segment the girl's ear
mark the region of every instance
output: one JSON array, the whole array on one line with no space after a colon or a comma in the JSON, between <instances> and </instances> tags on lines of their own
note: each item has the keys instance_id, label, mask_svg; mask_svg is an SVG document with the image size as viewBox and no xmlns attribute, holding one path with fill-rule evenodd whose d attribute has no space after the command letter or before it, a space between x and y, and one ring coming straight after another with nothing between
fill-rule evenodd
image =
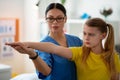
<instances>
[{"instance_id":1,"label":"girl's ear","mask_svg":"<svg viewBox=\"0 0 120 80\"><path fill-rule=\"evenodd\" d=\"M105 38L107 34L106 33L102 33L102 39L104 39Z\"/></svg>"}]
</instances>

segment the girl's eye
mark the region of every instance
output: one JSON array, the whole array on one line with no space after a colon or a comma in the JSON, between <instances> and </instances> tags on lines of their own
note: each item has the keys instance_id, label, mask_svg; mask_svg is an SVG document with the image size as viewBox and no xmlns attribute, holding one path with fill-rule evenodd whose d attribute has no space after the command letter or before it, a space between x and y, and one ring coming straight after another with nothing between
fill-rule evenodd
<instances>
[{"instance_id":1,"label":"girl's eye","mask_svg":"<svg viewBox=\"0 0 120 80\"><path fill-rule=\"evenodd\" d=\"M85 31L84 33L83 31L83 35L86 35Z\"/></svg>"},{"instance_id":2,"label":"girl's eye","mask_svg":"<svg viewBox=\"0 0 120 80\"><path fill-rule=\"evenodd\" d=\"M89 36L94 36L96 34L91 34L93 33L89 34Z\"/></svg>"}]
</instances>

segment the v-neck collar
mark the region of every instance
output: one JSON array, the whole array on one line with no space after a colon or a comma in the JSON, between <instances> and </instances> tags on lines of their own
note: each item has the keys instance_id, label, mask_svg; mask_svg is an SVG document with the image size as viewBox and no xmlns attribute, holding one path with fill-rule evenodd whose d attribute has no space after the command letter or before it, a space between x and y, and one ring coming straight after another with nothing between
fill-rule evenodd
<instances>
[{"instance_id":1,"label":"v-neck collar","mask_svg":"<svg viewBox=\"0 0 120 80\"><path fill-rule=\"evenodd\" d=\"M54 41L55 44L60 45L57 41L50 36L48 35L47 37L53 41ZM67 35L65 34L64 33L66 40L67 45L69 48L69 40Z\"/></svg>"}]
</instances>

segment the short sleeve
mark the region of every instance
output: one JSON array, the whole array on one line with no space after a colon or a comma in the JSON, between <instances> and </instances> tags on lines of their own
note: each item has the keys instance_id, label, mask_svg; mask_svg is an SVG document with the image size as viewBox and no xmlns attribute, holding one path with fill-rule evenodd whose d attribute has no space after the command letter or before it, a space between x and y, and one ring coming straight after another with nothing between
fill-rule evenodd
<instances>
[{"instance_id":1,"label":"short sleeve","mask_svg":"<svg viewBox=\"0 0 120 80\"><path fill-rule=\"evenodd\" d=\"M34 51L37 52L39 56L40 57L46 62L49 67L52 67L52 63L53 63L51 54L37 50ZM48 77L48 76L43 75L42 73L37 70L36 69L37 74L40 79L44 79Z\"/></svg>"},{"instance_id":2,"label":"short sleeve","mask_svg":"<svg viewBox=\"0 0 120 80\"><path fill-rule=\"evenodd\" d=\"M80 47L70 47L70 48L72 52L72 59L70 60L75 61L81 57L82 52L82 48Z\"/></svg>"}]
</instances>

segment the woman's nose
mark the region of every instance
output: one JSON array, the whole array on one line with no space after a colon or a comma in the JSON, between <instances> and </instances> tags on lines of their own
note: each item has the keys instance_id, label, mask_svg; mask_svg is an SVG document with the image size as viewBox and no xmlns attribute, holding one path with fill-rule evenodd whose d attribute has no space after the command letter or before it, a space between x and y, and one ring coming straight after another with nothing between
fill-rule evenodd
<instances>
[{"instance_id":1,"label":"woman's nose","mask_svg":"<svg viewBox=\"0 0 120 80\"><path fill-rule=\"evenodd\" d=\"M53 23L57 23L57 21L58 20L54 19Z\"/></svg>"}]
</instances>

